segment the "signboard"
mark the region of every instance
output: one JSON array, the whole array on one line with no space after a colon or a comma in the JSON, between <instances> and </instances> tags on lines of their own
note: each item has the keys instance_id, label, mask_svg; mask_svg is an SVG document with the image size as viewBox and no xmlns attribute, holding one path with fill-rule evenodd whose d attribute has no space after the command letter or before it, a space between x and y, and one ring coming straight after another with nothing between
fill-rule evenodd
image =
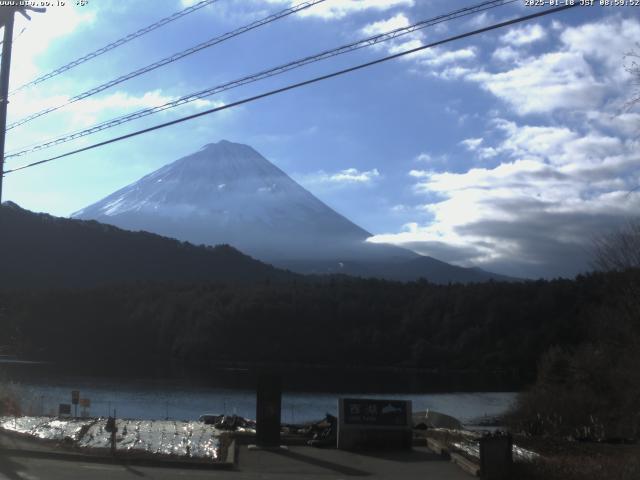
<instances>
[{"instance_id":1,"label":"signboard","mask_svg":"<svg viewBox=\"0 0 640 480\"><path fill-rule=\"evenodd\" d=\"M71 414L71 405L69 404L59 404L59 415L62 416L70 416Z\"/></svg>"},{"instance_id":2,"label":"signboard","mask_svg":"<svg viewBox=\"0 0 640 480\"><path fill-rule=\"evenodd\" d=\"M412 445L412 406L411 401L397 400L344 398L338 400L338 417L337 448L344 449L376 448L381 449L410 449Z\"/></svg>"},{"instance_id":3,"label":"signboard","mask_svg":"<svg viewBox=\"0 0 640 480\"><path fill-rule=\"evenodd\" d=\"M81 398L79 401L80 406L84 408L88 408L91 406L91 402L90 399L86 398Z\"/></svg>"},{"instance_id":4,"label":"signboard","mask_svg":"<svg viewBox=\"0 0 640 480\"><path fill-rule=\"evenodd\" d=\"M74 405L78 405L80 396L80 392L76 390L74 390L71 392L72 404Z\"/></svg>"},{"instance_id":5,"label":"signboard","mask_svg":"<svg viewBox=\"0 0 640 480\"><path fill-rule=\"evenodd\" d=\"M344 423L351 425L390 426L407 426L410 418L407 413L408 402L397 400L352 399L343 399L344 413Z\"/></svg>"}]
</instances>

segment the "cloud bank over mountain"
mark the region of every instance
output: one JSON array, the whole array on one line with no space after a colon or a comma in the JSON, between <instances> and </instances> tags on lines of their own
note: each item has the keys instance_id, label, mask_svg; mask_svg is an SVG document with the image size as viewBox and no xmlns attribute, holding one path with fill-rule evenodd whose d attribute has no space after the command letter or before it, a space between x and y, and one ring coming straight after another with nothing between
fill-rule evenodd
<instances>
[{"instance_id":1,"label":"cloud bank over mountain","mask_svg":"<svg viewBox=\"0 0 640 480\"><path fill-rule=\"evenodd\" d=\"M501 102L500 108L483 116L485 136L465 138L461 144L475 164L470 168L454 171L440 165L410 171L415 195L431 197L429 202L419 205L423 215L406 224L402 231L376 235L371 241L391 242L456 263L481 265L486 268L529 276L571 275L589 268L591 238L637 214L640 209L640 141L640 114L623 109L630 83L623 57L640 37L640 23L637 18L624 18L620 15L574 27L565 27L555 21L551 29L536 24L509 30L486 54L493 58L488 64L469 62L460 70L426 68L425 59L414 58L411 68L425 75L445 76L452 81L474 84ZM542 49L531 50L526 47L537 43L543 34L547 41Z\"/></svg>"}]
</instances>

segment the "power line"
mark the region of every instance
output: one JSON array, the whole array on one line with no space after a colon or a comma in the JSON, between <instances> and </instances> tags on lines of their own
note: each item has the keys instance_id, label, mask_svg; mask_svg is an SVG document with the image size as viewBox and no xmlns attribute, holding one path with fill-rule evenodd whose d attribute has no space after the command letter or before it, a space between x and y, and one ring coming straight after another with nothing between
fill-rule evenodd
<instances>
[{"instance_id":1,"label":"power line","mask_svg":"<svg viewBox=\"0 0 640 480\"><path fill-rule=\"evenodd\" d=\"M399 28L342 46L300 59L197 92L186 95L161 105L140 110L97 124L89 128L78 131L38 144L33 145L6 156L7 159L21 156L64 143L156 113L183 105L212 95L284 73L303 66L380 43L441 23L512 3L518 0L494 0L488 1L415 23L409 26Z\"/></svg>"},{"instance_id":2,"label":"power line","mask_svg":"<svg viewBox=\"0 0 640 480\"><path fill-rule=\"evenodd\" d=\"M14 35L12 41L12 43L15 43L17 39L21 37L24 34L27 29L26 25L25 27L23 27L19 33ZM4 42L4 40L2 40L1 39L0 44L1 46ZM0 56L1 58L1 54Z\"/></svg>"},{"instance_id":3,"label":"power line","mask_svg":"<svg viewBox=\"0 0 640 480\"><path fill-rule=\"evenodd\" d=\"M276 21L325 1L326 0L310 0L298 4L290 8L285 9L262 19L232 31L216 37L180 52L121 76L75 96L71 98L64 103L48 108L27 116L7 126L7 131L37 118L94 95L114 86L161 67L167 65L206 48L210 47L262 26Z\"/></svg>"},{"instance_id":4,"label":"power line","mask_svg":"<svg viewBox=\"0 0 640 480\"><path fill-rule=\"evenodd\" d=\"M25 88L36 85L67 71L77 66L131 41L139 37L181 18L202 8L218 1L219 0L203 0L195 4L134 32L94 51L68 63L52 71L22 85L10 92L11 95Z\"/></svg>"},{"instance_id":5,"label":"power line","mask_svg":"<svg viewBox=\"0 0 640 480\"><path fill-rule=\"evenodd\" d=\"M12 173L36 166L123 140L190 120L278 94L366 68L427 49L490 31L562 11L579 6L579 4L574 4L549 9L472 31L391 55L372 61L364 63L345 69L286 86L228 104L140 130L58 155L53 157L17 167L6 171L5 174Z\"/></svg>"}]
</instances>

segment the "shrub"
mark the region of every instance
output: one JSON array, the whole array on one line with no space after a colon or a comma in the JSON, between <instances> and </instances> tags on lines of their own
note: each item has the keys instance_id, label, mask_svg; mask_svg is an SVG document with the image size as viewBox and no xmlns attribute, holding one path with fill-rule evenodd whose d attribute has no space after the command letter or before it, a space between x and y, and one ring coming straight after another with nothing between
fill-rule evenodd
<instances>
[{"instance_id":1,"label":"shrub","mask_svg":"<svg viewBox=\"0 0 640 480\"><path fill-rule=\"evenodd\" d=\"M0 416L10 416L21 415L20 401L19 400L20 397L15 386L7 383L0 383Z\"/></svg>"}]
</instances>

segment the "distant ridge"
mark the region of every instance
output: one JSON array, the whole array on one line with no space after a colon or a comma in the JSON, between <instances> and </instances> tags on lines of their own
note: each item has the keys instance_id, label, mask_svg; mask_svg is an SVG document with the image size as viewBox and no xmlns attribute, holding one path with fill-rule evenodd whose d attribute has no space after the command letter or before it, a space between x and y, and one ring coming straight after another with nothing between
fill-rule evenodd
<instances>
[{"instance_id":1,"label":"distant ridge","mask_svg":"<svg viewBox=\"0 0 640 480\"><path fill-rule=\"evenodd\" d=\"M197 246L145 232L134 233L93 221L84 221L54 217L47 214L37 214L23 209L11 201L0 205L0 249L3 258L0 279L0 288L29 288L88 287L145 281L164 282L201 282L250 283L264 281L281 281L296 278L295 274L279 270L249 257L227 245L215 246Z\"/></svg>"}]
</instances>

